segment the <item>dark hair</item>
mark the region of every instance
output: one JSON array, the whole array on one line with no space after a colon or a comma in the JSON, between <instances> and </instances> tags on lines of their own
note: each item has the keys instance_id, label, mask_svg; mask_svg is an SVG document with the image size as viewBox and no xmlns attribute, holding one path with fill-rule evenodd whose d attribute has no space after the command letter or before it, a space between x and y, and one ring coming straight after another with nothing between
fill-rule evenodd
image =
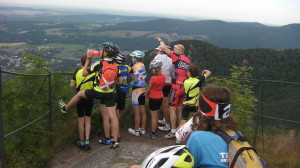
<instances>
[{"instance_id":1,"label":"dark hair","mask_svg":"<svg viewBox=\"0 0 300 168\"><path fill-rule=\"evenodd\" d=\"M218 130L224 130L222 131L231 130L236 130L237 128L237 124L234 118L235 117L229 116L226 118L219 120L214 120L214 117L208 116L205 115L200 112L199 112L194 115L194 116L192 128L193 130L197 130L210 131L215 133ZM208 86L203 89L202 94L208 99L216 103L229 103L231 99L231 93L229 89L225 87L219 86Z\"/></svg>"},{"instance_id":2,"label":"dark hair","mask_svg":"<svg viewBox=\"0 0 300 168\"><path fill-rule=\"evenodd\" d=\"M197 77L199 75L200 71L200 70L199 66L195 65L190 65L189 67L189 71L192 77Z\"/></svg>"},{"instance_id":3,"label":"dark hair","mask_svg":"<svg viewBox=\"0 0 300 168\"><path fill-rule=\"evenodd\" d=\"M83 54L80 61L81 61L82 66L84 66L87 58L87 54Z\"/></svg>"}]
</instances>

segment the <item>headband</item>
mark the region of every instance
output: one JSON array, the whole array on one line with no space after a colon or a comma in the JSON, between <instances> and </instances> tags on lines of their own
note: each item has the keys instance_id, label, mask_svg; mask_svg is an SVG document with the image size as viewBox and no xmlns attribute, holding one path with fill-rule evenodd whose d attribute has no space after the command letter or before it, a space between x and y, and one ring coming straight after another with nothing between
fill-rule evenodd
<instances>
[{"instance_id":1,"label":"headband","mask_svg":"<svg viewBox=\"0 0 300 168\"><path fill-rule=\"evenodd\" d=\"M216 103L209 100L201 94L199 102L200 112L205 115L208 116L214 117L214 120L220 120L228 117L229 115L231 104L229 103Z\"/></svg>"}]
</instances>

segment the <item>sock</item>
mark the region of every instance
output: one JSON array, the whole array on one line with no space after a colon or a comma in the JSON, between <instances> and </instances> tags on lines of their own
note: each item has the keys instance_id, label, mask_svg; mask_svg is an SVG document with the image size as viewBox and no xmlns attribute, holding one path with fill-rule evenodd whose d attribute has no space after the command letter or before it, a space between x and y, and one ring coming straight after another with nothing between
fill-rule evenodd
<instances>
[{"instance_id":1,"label":"sock","mask_svg":"<svg viewBox=\"0 0 300 168\"><path fill-rule=\"evenodd\" d=\"M175 134L177 129L171 129L171 133Z\"/></svg>"},{"instance_id":2,"label":"sock","mask_svg":"<svg viewBox=\"0 0 300 168\"><path fill-rule=\"evenodd\" d=\"M88 145L89 144L90 144L89 140L86 140L84 143Z\"/></svg>"},{"instance_id":3,"label":"sock","mask_svg":"<svg viewBox=\"0 0 300 168\"><path fill-rule=\"evenodd\" d=\"M84 141L79 141L80 145L83 146L84 145Z\"/></svg>"},{"instance_id":4,"label":"sock","mask_svg":"<svg viewBox=\"0 0 300 168\"><path fill-rule=\"evenodd\" d=\"M63 106L63 110L66 111L67 111L65 108L65 106Z\"/></svg>"}]
</instances>

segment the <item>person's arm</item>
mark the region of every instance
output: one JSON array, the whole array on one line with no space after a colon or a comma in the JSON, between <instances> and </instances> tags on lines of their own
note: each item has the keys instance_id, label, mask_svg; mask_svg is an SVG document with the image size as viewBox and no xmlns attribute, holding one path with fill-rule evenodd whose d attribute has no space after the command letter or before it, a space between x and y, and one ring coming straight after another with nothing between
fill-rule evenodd
<instances>
[{"instance_id":1,"label":"person's arm","mask_svg":"<svg viewBox=\"0 0 300 168\"><path fill-rule=\"evenodd\" d=\"M70 85L69 83L70 87L74 87L76 83L74 82L76 81L71 80Z\"/></svg>"},{"instance_id":2,"label":"person's arm","mask_svg":"<svg viewBox=\"0 0 300 168\"><path fill-rule=\"evenodd\" d=\"M153 83L149 83L149 85L147 89L145 94L146 98L149 98L150 92L151 89L153 85L151 84Z\"/></svg>"},{"instance_id":3,"label":"person's arm","mask_svg":"<svg viewBox=\"0 0 300 168\"><path fill-rule=\"evenodd\" d=\"M88 68L91 62L92 57L93 57L91 52L87 52L87 58L85 64L83 68L82 75L84 77L88 76L90 73L88 72Z\"/></svg>"},{"instance_id":4,"label":"person's arm","mask_svg":"<svg viewBox=\"0 0 300 168\"><path fill-rule=\"evenodd\" d=\"M159 42L162 49L165 53L169 55L169 54L171 51L165 43L165 41L164 43L160 37L155 37L155 39Z\"/></svg>"},{"instance_id":5,"label":"person's arm","mask_svg":"<svg viewBox=\"0 0 300 168\"><path fill-rule=\"evenodd\" d=\"M72 80L71 80L69 85L71 86L69 87L74 87L76 84L76 75L79 70L80 69L76 69L73 74L72 76Z\"/></svg>"},{"instance_id":6,"label":"person's arm","mask_svg":"<svg viewBox=\"0 0 300 168\"><path fill-rule=\"evenodd\" d=\"M206 79L207 78L211 76L211 71L207 70L203 70L202 73L203 76L204 74Z\"/></svg>"}]
</instances>

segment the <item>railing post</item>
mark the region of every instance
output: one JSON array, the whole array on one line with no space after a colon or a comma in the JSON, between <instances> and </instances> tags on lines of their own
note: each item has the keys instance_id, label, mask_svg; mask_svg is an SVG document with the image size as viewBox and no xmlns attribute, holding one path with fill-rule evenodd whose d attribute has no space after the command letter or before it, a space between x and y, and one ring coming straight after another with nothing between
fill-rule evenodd
<instances>
[{"instance_id":1,"label":"railing post","mask_svg":"<svg viewBox=\"0 0 300 168\"><path fill-rule=\"evenodd\" d=\"M263 105L264 101L263 94L263 82L264 82L262 78L260 81L260 94L259 109L255 118L255 123L254 138L253 138L254 140L252 146L255 147L256 145L258 131L259 127L259 123L260 119L262 119L264 118L259 115L263 115ZM263 128L262 129L263 131Z\"/></svg>"},{"instance_id":2,"label":"railing post","mask_svg":"<svg viewBox=\"0 0 300 168\"><path fill-rule=\"evenodd\" d=\"M48 123L49 131L52 135L53 128L52 127L53 116L52 105L52 95L51 80L51 74L48 74L48 102L49 112Z\"/></svg>"},{"instance_id":3,"label":"railing post","mask_svg":"<svg viewBox=\"0 0 300 168\"><path fill-rule=\"evenodd\" d=\"M2 165L2 166L0 167L5 168L6 164L5 152L4 145L4 128L3 119L2 102L2 70L0 66L0 156L2 157L0 157Z\"/></svg>"}]
</instances>

